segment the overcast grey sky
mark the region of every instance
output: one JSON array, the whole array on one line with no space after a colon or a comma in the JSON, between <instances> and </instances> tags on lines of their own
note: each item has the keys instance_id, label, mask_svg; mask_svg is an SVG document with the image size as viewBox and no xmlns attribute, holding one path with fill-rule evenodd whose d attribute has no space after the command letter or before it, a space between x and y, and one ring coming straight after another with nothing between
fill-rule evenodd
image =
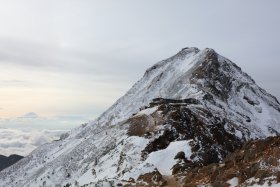
<instances>
[{"instance_id":1,"label":"overcast grey sky","mask_svg":"<svg viewBox=\"0 0 280 187\"><path fill-rule=\"evenodd\" d=\"M276 0L233 0L229 1L219 0L208 1L196 0L117 0L58 0L0 0L0 119L0 126L17 126L22 123L18 121L19 117L31 112L37 113L36 121L28 123L39 128L49 128L66 129L96 117L127 91L144 73L149 66L176 53L183 47L194 46L202 49L208 47L213 48L219 53L235 62L255 79L258 84L280 99L279 79L280 61L280 15L279 10L280 2Z\"/></svg>"}]
</instances>

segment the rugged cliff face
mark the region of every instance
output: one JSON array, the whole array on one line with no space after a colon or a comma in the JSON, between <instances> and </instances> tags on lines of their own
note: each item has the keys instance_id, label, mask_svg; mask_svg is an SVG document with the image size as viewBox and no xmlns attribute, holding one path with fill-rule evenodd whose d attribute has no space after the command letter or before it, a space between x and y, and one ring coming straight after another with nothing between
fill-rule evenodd
<instances>
[{"instance_id":1,"label":"rugged cliff face","mask_svg":"<svg viewBox=\"0 0 280 187\"><path fill-rule=\"evenodd\" d=\"M280 105L276 98L272 96L258 86L253 80L236 65L229 60L221 56L211 49L184 48L177 54L156 64L147 70L142 78L122 97L96 120L72 130L70 134L64 134L60 140L40 147L16 164L0 173L1 186L9 185L14 186L70 186L119 185L175 185L179 182L187 186L193 181L188 181L189 173L197 172L196 168L206 168L221 162L235 151L239 149L249 140L278 135L280 131ZM242 181L246 181L243 176Z\"/></svg>"}]
</instances>

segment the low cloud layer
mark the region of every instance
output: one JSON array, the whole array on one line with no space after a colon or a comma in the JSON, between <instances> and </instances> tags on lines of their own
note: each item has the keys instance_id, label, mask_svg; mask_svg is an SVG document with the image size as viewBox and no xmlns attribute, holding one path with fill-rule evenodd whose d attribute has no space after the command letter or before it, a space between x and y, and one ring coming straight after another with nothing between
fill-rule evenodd
<instances>
[{"instance_id":1,"label":"low cloud layer","mask_svg":"<svg viewBox=\"0 0 280 187\"><path fill-rule=\"evenodd\" d=\"M47 117L43 117L38 114L34 112L29 112L25 114L18 117L12 118L0 118L0 155L8 156L12 154L16 154L24 156L28 155L32 151L38 147L46 143L59 139L61 134L70 131L68 130L77 126L86 121L83 117L79 116L67 116Z\"/></svg>"},{"instance_id":2,"label":"low cloud layer","mask_svg":"<svg viewBox=\"0 0 280 187\"><path fill-rule=\"evenodd\" d=\"M30 131L24 130L5 128L0 128L0 154L8 156L12 154L17 154L25 156L29 154L32 151L39 146L57 139L59 139L60 135L67 131L55 130L34 130Z\"/></svg>"},{"instance_id":3,"label":"low cloud layer","mask_svg":"<svg viewBox=\"0 0 280 187\"><path fill-rule=\"evenodd\" d=\"M0 128L15 129L21 129L26 131L31 130L42 130L46 129L55 130L69 130L80 125L81 124L89 121L89 117L87 116L79 115L57 116L49 117L45 117L41 116L34 112L29 112L25 114L18 117L10 118L0 118Z\"/></svg>"}]
</instances>

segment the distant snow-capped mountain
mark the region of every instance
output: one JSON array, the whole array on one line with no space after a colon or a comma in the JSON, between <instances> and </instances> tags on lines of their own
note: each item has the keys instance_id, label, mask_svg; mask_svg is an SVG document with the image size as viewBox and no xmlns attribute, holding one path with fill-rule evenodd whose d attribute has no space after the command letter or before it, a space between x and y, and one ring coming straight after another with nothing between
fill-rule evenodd
<instances>
[{"instance_id":1,"label":"distant snow-capped mountain","mask_svg":"<svg viewBox=\"0 0 280 187\"><path fill-rule=\"evenodd\" d=\"M167 177L182 172L190 168L202 166L220 162L229 154L241 147L243 143L251 139L264 138L280 134L280 105L277 99L258 86L250 76L245 73L234 63L218 54L212 49L185 48L172 57L157 63L146 71L143 77L122 97L98 118L92 122L82 125L68 133L61 136L60 140L39 147L26 157L14 165L0 172L0 186L81 186L85 185L92 186L96 184L135 184L150 174L159 179L161 175ZM157 180L153 178L152 183L157 186L164 185L164 180Z\"/></svg>"}]
</instances>

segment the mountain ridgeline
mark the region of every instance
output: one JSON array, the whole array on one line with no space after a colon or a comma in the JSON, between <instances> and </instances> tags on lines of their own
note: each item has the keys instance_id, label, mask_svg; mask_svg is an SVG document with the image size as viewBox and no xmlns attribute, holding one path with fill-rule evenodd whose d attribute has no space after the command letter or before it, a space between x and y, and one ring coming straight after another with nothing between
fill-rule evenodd
<instances>
[{"instance_id":1,"label":"mountain ridgeline","mask_svg":"<svg viewBox=\"0 0 280 187\"><path fill-rule=\"evenodd\" d=\"M6 168L12 165L17 162L21 159L23 158L23 156L12 154L14 155L7 156L9 157L2 155L0 155L0 171L1 171Z\"/></svg>"},{"instance_id":2,"label":"mountain ridgeline","mask_svg":"<svg viewBox=\"0 0 280 187\"><path fill-rule=\"evenodd\" d=\"M278 136L280 132L280 105L276 98L258 86L252 78L241 70L237 65L217 53L212 49L184 48L175 55L157 63L146 71L144 75L130 90L99 117L95 120L79 127L61 136L60 140L41 146L14 165L0 172L0 186L93 186L97 185L102 186L192 186L200 185L209 186L227 186L232 182L249 185L248 178L244 175L229 175L221 181L215 181L214 177L218 177L207 172L192 177L191 172L195 173L200 168L219 167L227 159L237 157L231 156L250 142L256 139L263 139L273 136ZM268 176L261 176L263 185L269 179L270 183L276 182L280 163L274 163L275 172L270 172ZM198 177L209 177L202 180ZM258 169L262 169L263 165L259 165ZM275 153L275 159L280 155ZM279 142L275 140L266 142ZM217 171L227 172L223 169ZM190 181L192 178L197 181ZM233 163L229 161L225 163Z\"/></svg>"}]
</instances>

